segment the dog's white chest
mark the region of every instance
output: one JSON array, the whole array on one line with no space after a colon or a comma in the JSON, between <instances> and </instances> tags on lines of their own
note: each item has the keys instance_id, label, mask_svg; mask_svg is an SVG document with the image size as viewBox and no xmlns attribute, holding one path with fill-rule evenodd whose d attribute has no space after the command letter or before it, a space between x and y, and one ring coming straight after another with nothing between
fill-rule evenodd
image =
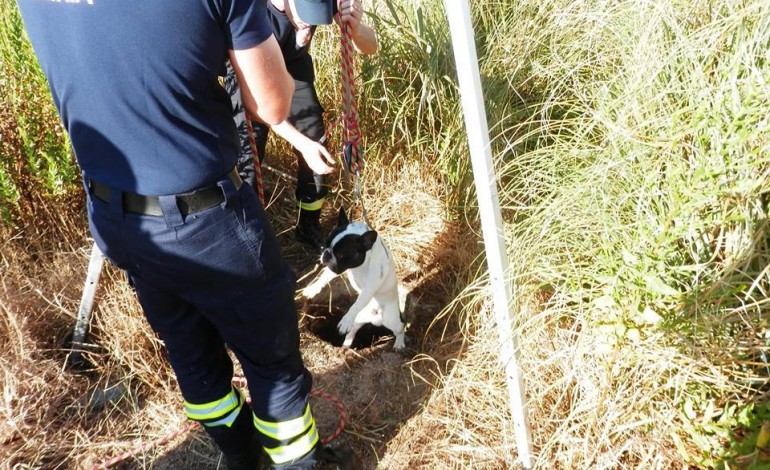
<instances>
[{"instance_id":1,"label":"dog's white chest","mask_svg":"<svg viewBox=\"0 0 770 470\"><path fill-rule=\"evenodd\" d=\"M378 293L386 293L397 288L397 283L395 270L387 249L382 241L378 241L368 254L366 260L361 266L350 269L345 273L352 287L358 292L360 292L370 286L380 286L376 291Z\"/></svg>"}]
</instances>

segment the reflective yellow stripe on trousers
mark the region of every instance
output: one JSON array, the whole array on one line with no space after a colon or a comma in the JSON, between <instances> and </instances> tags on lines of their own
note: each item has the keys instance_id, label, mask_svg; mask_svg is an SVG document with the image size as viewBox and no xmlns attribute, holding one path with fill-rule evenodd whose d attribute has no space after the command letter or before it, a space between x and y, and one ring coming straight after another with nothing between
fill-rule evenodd
<instances>
[{"instance_id":1,"label":"reflective yellow stripe on trousers","mask_svg":"<svg viewBox=\"0 0 770 470\"><path fill-rule=\"evenodd\" d=\"M231 426L239 414L244 402L242 394L237 389L232 389L229 393L222 398L205 404L193 404L185 401L185 411L188 418L201 422L205 426Z\"/></svg>"},{"instance_id":2,"label":"reflective yellow stripe on trousers","mask_svg":"<svg viewBox=\"0 0 770 470\"><path fill-rule=\"evenodd\" d=\"M312 202L307 202L297 201L297 204L300 209L307 211L316 211L322 209L324 203L324 199L322 198Z\"/></svg>"},{"instance_id":3,"label":"reflective yellow stripe on trousers","mask_svg":"<svg viewBox=\"0 0 770 470\"><path fill-rule=\"evenodd\" d=\"M311 413L309 404L307 404L302 417L280 422L270 422L262 420L254 415L254 424L259 432L277 441L286 442L275 447L264 447L274 463L285 463L301 457L309 452L317 443L319 438L315 422Z\"/></svg>"}]
</instances>

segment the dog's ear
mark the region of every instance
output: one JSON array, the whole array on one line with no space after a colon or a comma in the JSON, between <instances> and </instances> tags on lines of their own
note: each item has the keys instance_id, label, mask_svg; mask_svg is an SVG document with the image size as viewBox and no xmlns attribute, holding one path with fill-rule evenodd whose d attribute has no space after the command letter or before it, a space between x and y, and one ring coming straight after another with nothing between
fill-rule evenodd
<instances>
[{"instance_id":1,"label":"dog's ear","mask_svg":"<svg viewBox=\"0 0 770 470\"><path fill-rule=\"evenodd\" d=\"M361 237L362 244L367 251L372 248L377 239L377 232L373 230L366 231Z\"/></svg>"},{"instance_id":2,"label":"dog's ear","mask_svg":"<svg viewBox=\"0 0 770 470\"><path fill-rule=\"evenodd\" d=\"M339 227L346 227L349 223L344 207L345 206L341 206L339 211L338 218L338 223L337 223Z\"/></svg>"}]
</instances>

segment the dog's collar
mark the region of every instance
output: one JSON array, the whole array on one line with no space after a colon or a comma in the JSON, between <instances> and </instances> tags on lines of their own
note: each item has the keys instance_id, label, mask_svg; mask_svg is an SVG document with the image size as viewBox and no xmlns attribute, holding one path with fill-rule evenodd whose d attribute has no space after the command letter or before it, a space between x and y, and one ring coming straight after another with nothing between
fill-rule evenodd
<instances>
[{"instance_id":1,"label":"dog's collar","mask_svg":"<svg viewBox=\"0 0 770 470\"><path fill-rule=\"evenodd\" d=\"M351 222L345 229L334 236L329 244L330 247L332 247L340 240L347 235L362 235L371 229L365 224L361 222Z\"/></svg>"}]
</instances>

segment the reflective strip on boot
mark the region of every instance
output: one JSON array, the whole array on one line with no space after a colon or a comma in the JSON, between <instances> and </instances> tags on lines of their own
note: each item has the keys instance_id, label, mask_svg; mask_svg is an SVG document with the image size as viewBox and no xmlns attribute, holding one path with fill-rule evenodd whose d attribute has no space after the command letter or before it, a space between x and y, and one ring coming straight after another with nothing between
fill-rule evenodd
<instances>
[{"instance_id":1,"label":"reflective strip on boot","mask_svg":"<svg viewBox=\"0 0 770 470\"><path fill-rule=\"evenodd\" d=\"M280 422L269 422L254 416L254 425L259 432L277 442L277 446L271 447L265 446L265 450L275 464L285 463L299 458L310 452L316 445L319 439L316 425L308 403L302 417Z\"/></svg>"},{"instance_id":2,"label":"reflective strip on boot","mask_svg":"<svg viewBox=\"0 0 770 470\"><path fill-rule=\"evenodd\" d=\"M324 202L324 197L315 201L309 202L305 202L297 200L296 202L298 206L301 210L308 211L317 211L322 209Z\"/></svg>"},{"instance_id":3,"label":"reflective strip on boot","mask_svg":"<svg viewBox=\"0 0 770 470\"><path fill-rule=\"evenodd\" d=\"M237 418L244 403L244 398L241 392L233 388L229 393L222 398L205 404L193 404L185 401L185 412L188 418L200 422L206 427L223 426L230 427Z\"/></svg>"}]
</instances>

